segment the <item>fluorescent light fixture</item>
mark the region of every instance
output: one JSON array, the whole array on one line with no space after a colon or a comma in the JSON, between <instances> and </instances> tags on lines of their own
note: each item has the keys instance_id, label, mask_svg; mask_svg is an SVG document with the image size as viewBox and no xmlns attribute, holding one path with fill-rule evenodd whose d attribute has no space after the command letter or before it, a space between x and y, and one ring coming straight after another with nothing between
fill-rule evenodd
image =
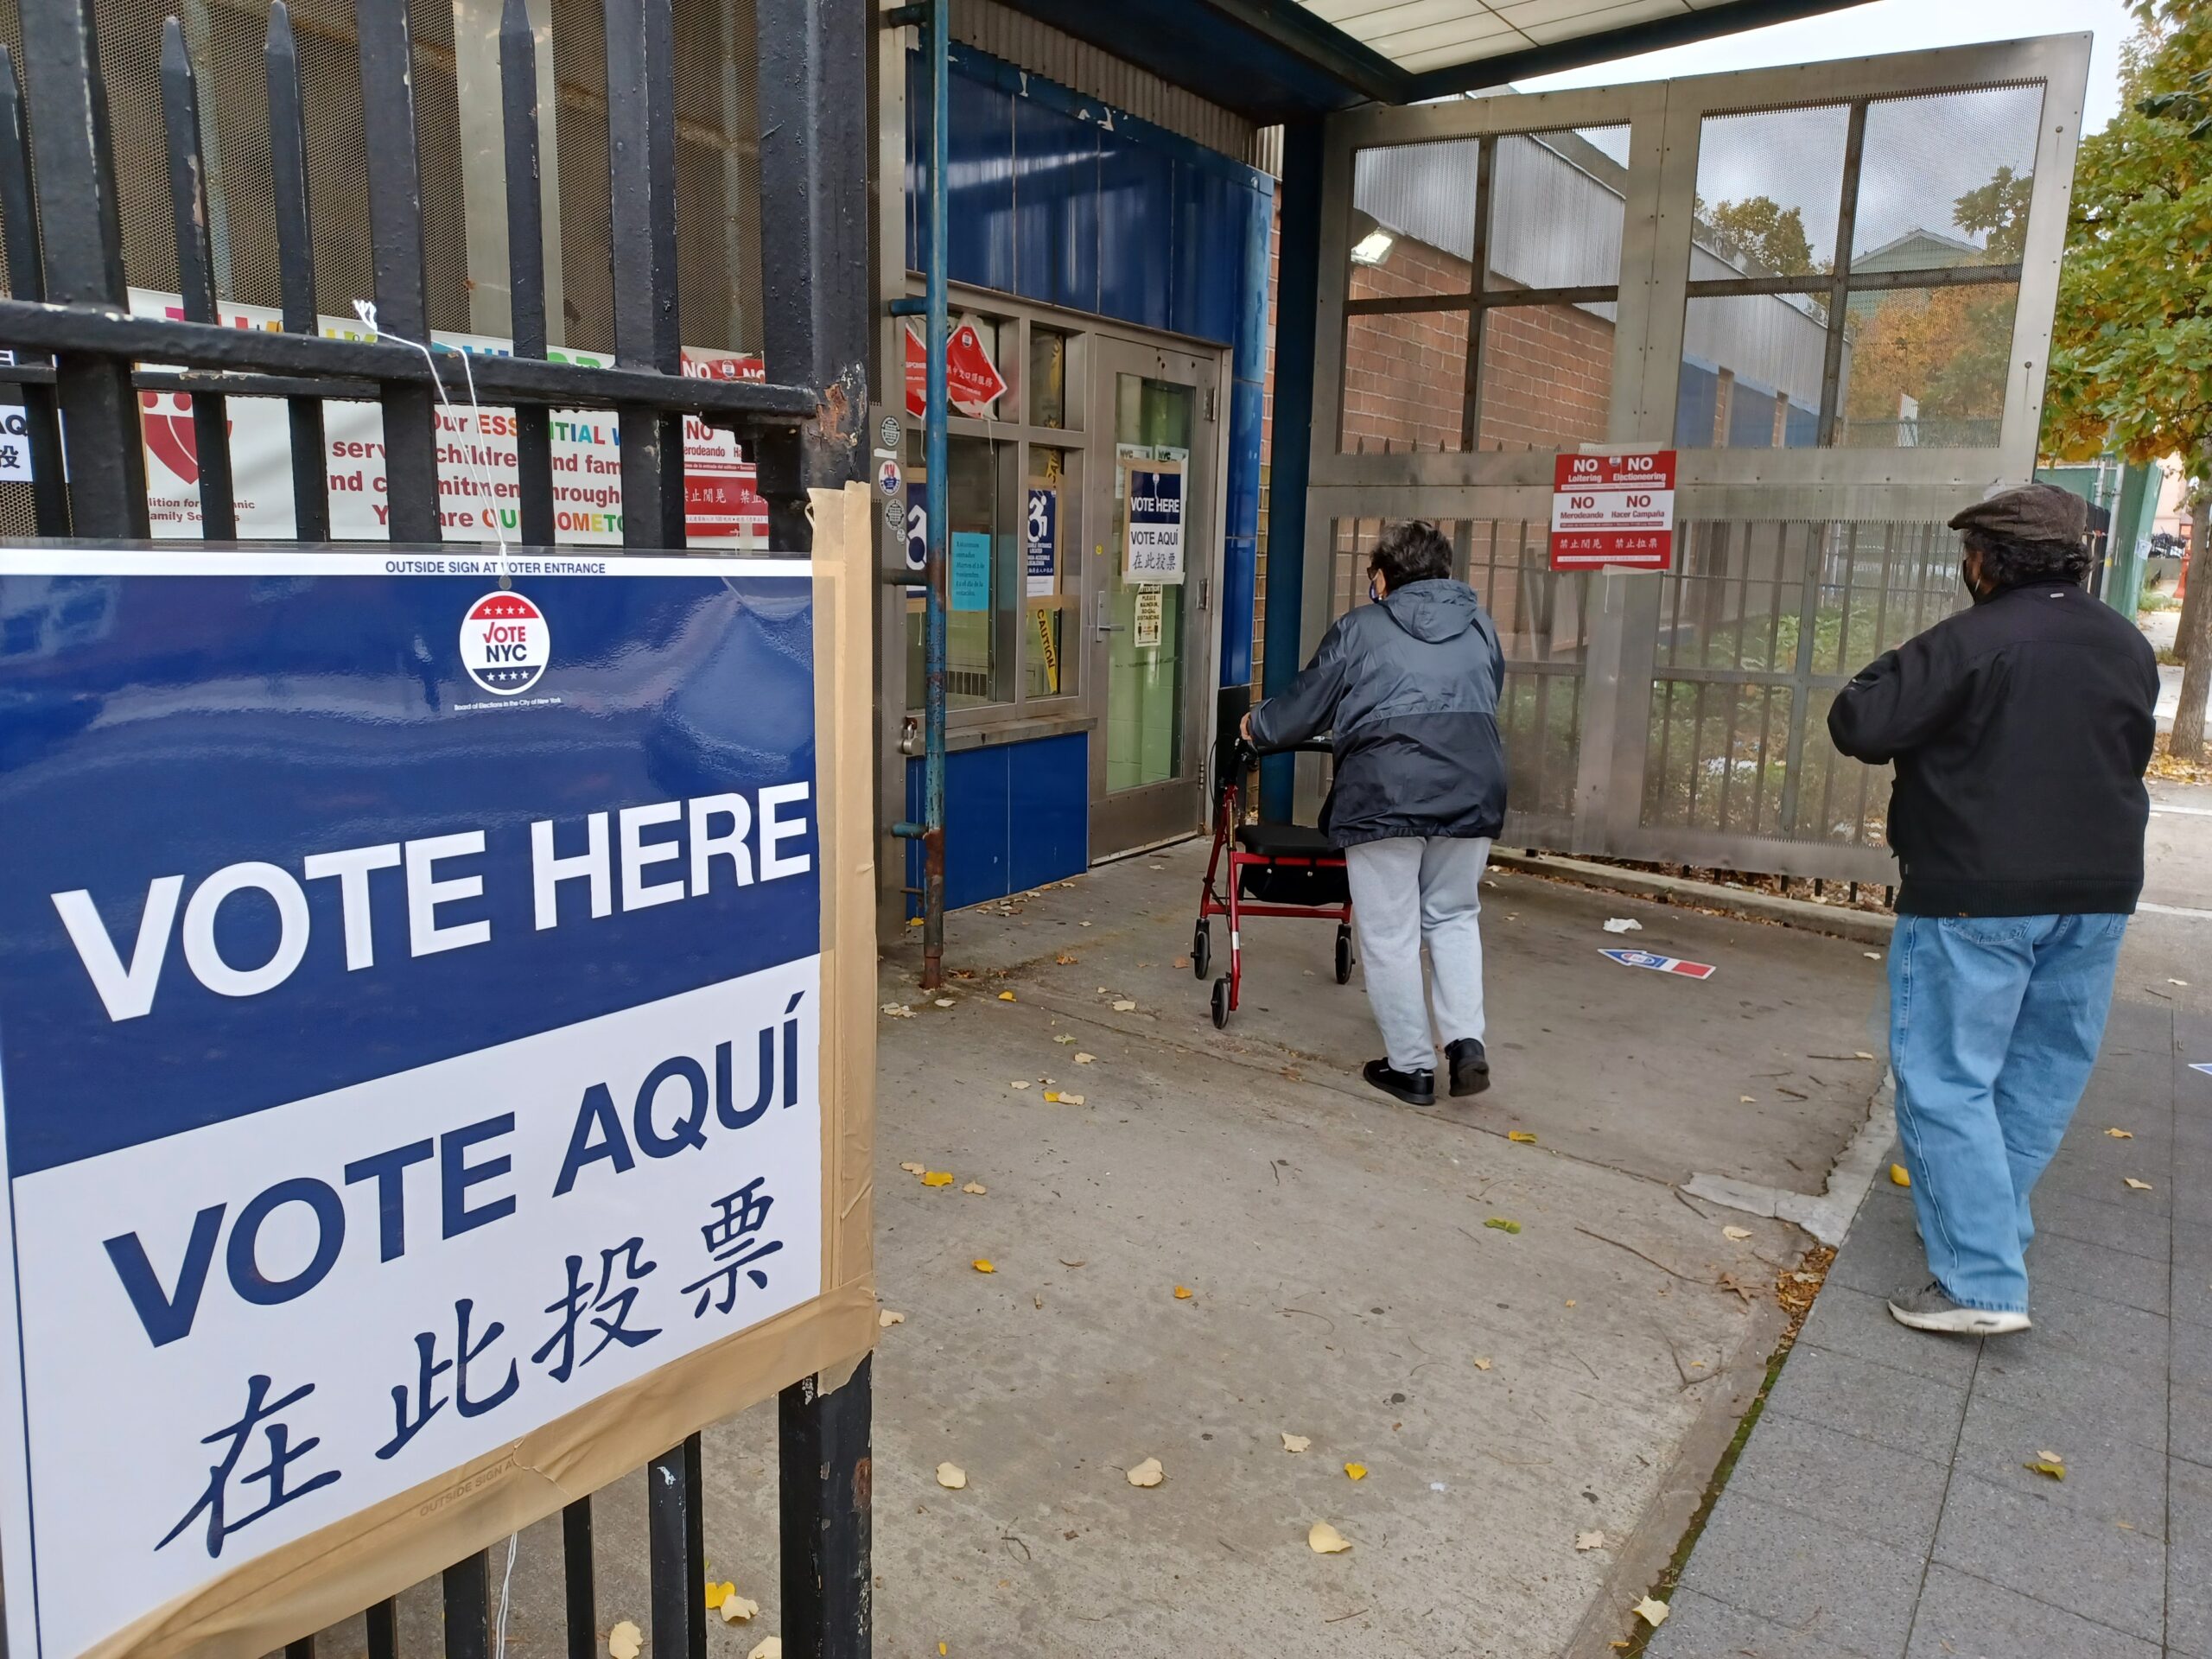
<instances>
[{"instance_id":1,"label":"fluorescent light fixture","mask_svg":"<svg viewBox=\"0 0 2212 1659\"><path fill-rule=\"evenodd\" d=\"M1369 266L1377 266L1385 260L1395 239L1393 233L1378 226L1367 233L1351 248L1349 257L1353 264Z\"/></svg>"}]
</instances>

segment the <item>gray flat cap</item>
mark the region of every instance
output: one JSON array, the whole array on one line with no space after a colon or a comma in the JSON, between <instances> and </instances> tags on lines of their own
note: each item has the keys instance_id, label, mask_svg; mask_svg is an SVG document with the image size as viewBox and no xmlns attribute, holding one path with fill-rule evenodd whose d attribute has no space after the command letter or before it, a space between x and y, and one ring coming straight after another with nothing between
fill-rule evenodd
<instances>
[{"instance_id":1,"label":"gray flat cap","mask_svg":"<svg viewBox=\"0 0 2212 1659\"><path fill-rule=\"evenodd\" d=\"M2055 485L2036 482L2000 491L1958 513L1948 522L1953 530L1978 531L1992 537L2025 542L2079 543L2088 531L2087 502Z\"/></svg>"}]
</instances>

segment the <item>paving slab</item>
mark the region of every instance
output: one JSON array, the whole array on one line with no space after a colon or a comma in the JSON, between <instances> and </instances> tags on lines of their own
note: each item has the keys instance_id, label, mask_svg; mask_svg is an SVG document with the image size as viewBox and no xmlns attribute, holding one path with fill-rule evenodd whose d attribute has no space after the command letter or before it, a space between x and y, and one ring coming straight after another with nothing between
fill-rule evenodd
<instances>
[{"instance_id":1,"label":"paving slab","mask_svg":"<svg viewBox=\"0 0 2212 1659\"><path fill-rule=\"evenodd\" d=\"M1912 1333L1889 1319L1878 1290L1924 1274L1907 1196L1879 1183L1867 1196L1678 1586L1719 1643L1738 1638L1717 1606L1747 1620L1739 1651L1760 1654L1767 1621L1799 1635L1826 1625L1839 1569L1792 1541L1823 1535L1882 1610L1829 1639L1878 1650L1894 1636L1909 1659L2212 1657L2212 1224L2189 1218L2212 1140L2196 1147L2188 1129L2212 1114L2212 1090L2198 1091L2182 1058L2206 1027L2165 1001L2122 997L2083 1113L2035 1200L2039 1234L2029 1254L2034 1330L1984 1341ZM2024 1465L2056 1452L2067 1473L2056 1481ZM2154 1191L2133 1193L2123 1178L2137 1171Z\"/></svg>"}]
</instances>

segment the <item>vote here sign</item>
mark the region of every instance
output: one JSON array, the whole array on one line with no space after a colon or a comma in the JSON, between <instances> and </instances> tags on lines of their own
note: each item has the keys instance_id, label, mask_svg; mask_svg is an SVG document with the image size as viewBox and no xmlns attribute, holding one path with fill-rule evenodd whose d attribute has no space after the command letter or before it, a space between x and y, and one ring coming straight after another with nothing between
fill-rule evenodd
<instances>
[{"instance_id":1,"label":"vote here sign","mask_svg":"<svg viewBox=\"0 0 2212 1659\"><path fill-rule=\"evenodd\" d=\"M1675 451L1603 454L1563 454L1556 458L1550 537L1550 568L1558 571L1610 565L1659 569L1669 568L1673 546Z\"/></svg>"},{"instance_id":2,"label":"vote here sign","mask_svg":"<svg viewBox=\"0 0 2212 1659\"><path fill-rule=\"evenodd\" d=\"M701 557L518 557L440 554L108 552L0 550L0 1046L6 1225L0 1229L0 1510L10 1646L19 1656L159 1650L238 1573L281 1590L283 1560L340 1560L346 1527L374 1521L380 1541L452 1517L508 1478L538 1484L487 1518L486 1538L559 1503L540 1432L634 1396L647 1438L619 1474L699 1425L669 1414L673 1367L824 1294L823 818L817 773L816 587L804 562Z\"/></svg>"}]
</instances>

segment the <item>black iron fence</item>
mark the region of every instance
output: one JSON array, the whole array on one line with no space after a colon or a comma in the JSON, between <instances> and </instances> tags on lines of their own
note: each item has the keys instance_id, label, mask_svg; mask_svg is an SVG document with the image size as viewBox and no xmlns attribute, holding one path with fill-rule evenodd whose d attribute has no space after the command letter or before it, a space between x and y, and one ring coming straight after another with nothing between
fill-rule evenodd
<instances>
[{"instance_id":1,"label":"black iron fence","mask_svg":"<svg viewBox=\"0 0 2212 1659\"><path fill-rule=\"evenodd\" d=\"M499 39L514 348L505 356L431 351L423 212L407 0L359 0L354 8L367 164L366 216L379 340L324 338L317 316L307 151L310 99L287 5L270 4L264 54L271 194L282 278L281 329L235 328L219 321L197 72L177 19L163 29L160 76L182 320L130 315L93 0L22 0L22 71L0 45L0 216L10 296L0 299L0 382L19 387L38 534L109 543L150 535L140 393L189 396L203 537L236 537L227 399L283 398L288 409L296 538L317 543L331 537L323 404L334 398L381 405L391 541L427 544L445 540L435 410L469 397L515 410L517 540L537 546L556 539L550 411L612 410L619 419L623 541L628 548L677 549L685 543L683 416L731 431L757 467L773 547L790 553L810 547L805 491L858 477L866 405L869 13L864 0L756 0L761 221L776 227L777 257L762 261L762 383L686 377L678 341L674 12L670 0L603 0L615 366L600 369L550 359L540 207L537 47L523 0L506 0ZM810 1377L784 1391L779 1414L783 1641L789 1659L859 1659L869 1650L869 1370L829 1394ZM653 1461L647 1478L652 1659L703 1659L706 1641L701 1442L696 1434ZM488 1554L478 1554L442 1575L447 1659L485 1659L493 1644ZM599 1653L588 1497L563 1513L568 1653L574 1659ZM396 1659L397 1618L391 1600L365 1611L371 1659ZM311 1637L286 1649L289 1659L312 1659Z\"/></svg>"}]
</instances>

